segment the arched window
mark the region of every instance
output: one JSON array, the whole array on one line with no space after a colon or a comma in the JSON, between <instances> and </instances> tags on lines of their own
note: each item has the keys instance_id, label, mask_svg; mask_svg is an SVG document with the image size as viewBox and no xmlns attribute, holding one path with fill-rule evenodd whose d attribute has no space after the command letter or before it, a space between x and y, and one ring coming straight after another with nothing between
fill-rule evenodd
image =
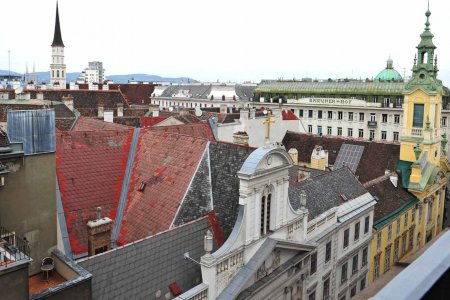
<instances>
[{"instance_id":1,"label":"arched window","mask_svg":"<svg viewBox=\"0 0 450 300\"><path fill-rule=\"evenodd\" d=\"M269 233L270 229L271 203L271 199L272 195L269 187L268 186L265 190L261 199L261 205L260 226L260 234L263 235Z\"/></svg>"},{"instance_id":2,"label":"arched window","mask_svg":"<svg viewBox=\"0 0 450 300\"><path fill-rule=\"evenodd\" d=\"M427 64L428 62L428 53L425 51L424 50L421 54L422 58L422 60L421 58L423 64Z\"/></svg>"},{"instance_id":3,"label":"arched window","mask_svg":"<svg viewBox=\"0 0 450 300\"><path fill-rule=\"evenodd\" d=\"M57 70L57 76L59 79L59 70Z\"/></svg>"},{"instance_id":4,"label":"arched window","mask_svg":"<svg viewBox=\"0 0 450 300\"><path fill-rule=\"evenodd\" d=\"M56 71L52 70L52 77L55 77L55 72Z\"/></svg>"},{"instance_id":5,"label":"arched window","mask_svg":"<svg viewBox=\"0 0 450 300\"><path fill-rule=\"evenodd\" d=\"M60 71L62 72L62 77L64 77L64 70Z\"/></svg>"}]
</instances>

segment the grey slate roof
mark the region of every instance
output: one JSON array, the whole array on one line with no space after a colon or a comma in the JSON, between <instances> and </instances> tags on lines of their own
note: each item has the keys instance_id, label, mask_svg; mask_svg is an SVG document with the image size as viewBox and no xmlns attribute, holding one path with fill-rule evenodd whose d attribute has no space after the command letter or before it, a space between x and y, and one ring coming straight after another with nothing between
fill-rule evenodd
<instances>
[{"instance_id":1,"label":"grey slate roof","mask_svg":"<svg viewBox=\"0 0 450 300\"><path fill-rule=\"evenodd\" d=\"M163 298L166 293L170 293L168 286L175 282L180 286L183 292L197 285L202 281L200 267L195 263L184 258L184 253L188 252L193 259L198 260L204 253L203 239L207 230L211 230L207 217L200 219L176 228L115 249L105 253L82 260L78 263L93 275L92 282L92 299L155 299L156 292L160 291Z\"/></svg>"},{"instance_id":2,"label":"grey slate roof","mask_svg":"<svg viewBox=\"0 0 450 300\"><path fill-rule=\"evenodd\" d=\"M311 178L305 180L299 183L295 182L295 178L290 178L289 199L292 207L297 210L300 206L299 200L301 191L304 190L306 194L306 206L309 211L309 215L308 217L310 220L333 207L338 206L341 202L340 195L344 195L348 200L353 199L367 192L366 190L351 171L346 167ZM294 172L290 172L290 176L294 176Z\"/></svg>"}]
</instances>

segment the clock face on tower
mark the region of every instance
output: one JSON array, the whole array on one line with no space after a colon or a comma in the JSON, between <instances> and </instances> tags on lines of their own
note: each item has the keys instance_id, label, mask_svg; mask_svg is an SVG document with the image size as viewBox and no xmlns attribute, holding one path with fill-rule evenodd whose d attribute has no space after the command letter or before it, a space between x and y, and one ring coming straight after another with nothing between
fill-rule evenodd
<instances>
[{"instance_id":1,"label":"clock face on tower","mask_svg":"<svg viewBox=\"0 0 450 300\"><path fill-rule=\"evenodd\" d=\"M425 80L426 76L424 73L421 73L419 76L419 81L422 82Z\"/></svg>"}]
</instances>

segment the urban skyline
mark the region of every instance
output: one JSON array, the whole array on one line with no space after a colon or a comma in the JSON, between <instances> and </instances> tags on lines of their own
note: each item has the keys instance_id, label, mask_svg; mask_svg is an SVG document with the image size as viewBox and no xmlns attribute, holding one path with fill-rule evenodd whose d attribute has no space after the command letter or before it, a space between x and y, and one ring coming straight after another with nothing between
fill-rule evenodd
<instances>
[{"instance_id":1,"label":"urban skyline","mask_svg":"<svg viewBox=\"0 0 450 300\"><path fill-rule=\"evenodd\" d=\"M201 1L189 4L177 1L147 4L134 1L124 6L118 1L81 2L60 1L61 28L66 49L67 72L81 72L88 61L97 60L103 61L109 74L144 73L165 76L186 76L202 81L239 81L284 78L284 79L309 77L322 79L351 77L364 79L374 77L385 65L386 60L390 55L394 61L394 67L402 74L410 74L417 40L416 32L423 30L423 11L427 4L425 0L388 2L384 0L373 4L362 4L357 1L347 1L336 3L328 1L302 2L287 1L285 5L274 7L267 1L248 1L239 4L233 0L223 5ZM0 44L0 69L8 70L8 50L11 50L11 70L24 73L27 61L30 68L35 63L37 72L48 70L50 36L53 31L52 23L43 20L53 20L55 1L50 0L42 2L24 1L23 17L29 22L17 22L15 29L5 31L7 43ZM450 46L445 38L445 31L450 25L444 14L450 4L443 2L431 1L430 8L432 15L430 19L432 32L436 35L440 73L443 83L450 82L450 62L443 54L440 58L438 53L446 53ZM16 33L28 31L29 24L39 24L36 34L29 34L26 39ZM17 16L7 15L6 22L13 23ZM378 18L368 18L368 12ZM172 17L167 19L168 10ZM312 45L306 41L315 41Z\"/></svg>"}]
</instances>

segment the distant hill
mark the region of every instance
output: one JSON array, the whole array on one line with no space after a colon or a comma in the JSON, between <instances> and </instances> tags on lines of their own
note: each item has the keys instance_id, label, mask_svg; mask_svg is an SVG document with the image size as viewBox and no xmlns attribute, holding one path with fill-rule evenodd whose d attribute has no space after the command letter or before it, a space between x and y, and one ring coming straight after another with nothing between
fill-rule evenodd
<instances>
[{"instance_id":1,"label":"distant hill","mask_svg":"<svg viewBox=\"0 0 450 300\"><path fill-rule=\"evenodd\" d=\"M128 81L133 79L137 81L162 82L184 83L188 82L195 83L199 81L186 77L178 77L174 78L166 77L162 77L157 75L139 74L125 74L123 75L108 75L107 78L117 83L127 83ZM50 71L46 72L36 72L37 78L39 83L44 82L48 83L50 80ZM71 73L67 73L67 82L71 82L76 80L80 73L78 72L73 72ZM0 75L8 75L8 70L0 70ZM11 75L19 75L23 77L24 74L11 71Z\"/></svg>"}]
</instances>

